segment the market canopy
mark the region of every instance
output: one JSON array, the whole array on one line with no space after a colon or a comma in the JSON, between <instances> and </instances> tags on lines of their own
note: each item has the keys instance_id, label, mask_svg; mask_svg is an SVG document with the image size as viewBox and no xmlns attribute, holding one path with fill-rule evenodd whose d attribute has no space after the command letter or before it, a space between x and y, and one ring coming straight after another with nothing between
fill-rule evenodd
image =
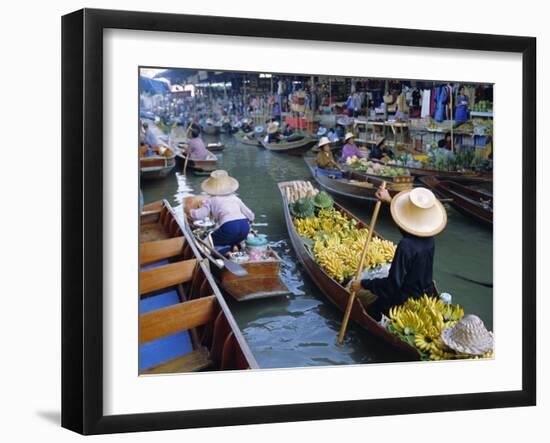
<instances>
[{"instance_id":1,"label":"market canopy","mask_svg":"<svg viewBox=\"0 0 550 443\"><path fill-rule=\"evenodd\" d=\"M141 93L160 94L165 94L170 92L170 86L166 81L157 80L142 76L140 76L140 85L139 85Z\"/></svg>"}]
</instances>

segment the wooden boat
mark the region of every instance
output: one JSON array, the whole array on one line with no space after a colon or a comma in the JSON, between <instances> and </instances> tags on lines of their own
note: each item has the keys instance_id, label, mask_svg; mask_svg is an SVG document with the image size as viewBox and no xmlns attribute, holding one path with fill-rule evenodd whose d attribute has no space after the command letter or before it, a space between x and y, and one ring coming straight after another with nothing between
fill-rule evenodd
<instances>
[{"instance_id":1,"label":"wooden boat","mask_svg":"<svg viewBox=\"0 0 550 443\"><path fill-rule=\"evenodd\" d=\"M255 136L240 136L236 134L234 134L235 140L240 143L245 145L252 146L260 147L262 146L260 140Z\"/></svg>"},{"instance_id":2,"label":"wooden boat","mask_svg":"<svg viewBox=\"0 0 550 443\"><path fill-rule=\"evenodd\" d=\"M225 149L225 145L220 142L216 142L218 143L208 143L206 146L207 150L211 152L215 152L222 151ZM187 149L188 143L187 141L183 141L178 143L178 147L185 150Z\"/></svg>"},{"instance_id":3,"label":"wooden boat","mask_svg":"<svg viewBox=\"0 0 550 443\"><path fill-rule=\"evenodd\" d=\"M411 174L416 177L429 176L433 176L445 178L464 177L470 177L491 178L493 174L489 174L473 171L445 171L433 169L423 168L417 168L384 162L379 160L373 159L372 161L380 163L390 167L403 168L408 169Z\"/></svg>"},{"instance_id":4,"label":"wooden boat","mask_svg":"<svg viewBox=\"0 0 550 443\"><path fill-rule=\"evenodd\" d=\"M237 276L225 269L222 262L211 254L209 250L205 247L197 240L198 231L190 231L188 235L195 239L195 245L202 255L212 263L211 270L218 283L223 290L237 301L243 301L287 295L290 291L280 277L280 268L281 260L277 253L270 247L267 248L267 258L260 260L238 262L247 271L247 275L241 276ZM185 225L190 227L189 222Z\"/></svg>"},{"instance_id":5,"label":"wooden boat","mask_svg":"<svg viewBox=\"0 0 550 443\"><path fill-rule=\"evenodd\" d=\"M295 152L306 151L310 148L317 143L317 139L306 135L302 136L290 136L287 140L274 143L268 143L262 140L261 141L262 146L267 149L273 152Z\"/></svg>"},{"instance_id":6,"label":"wooden boat","mask_svg":"<svg viewBox=\"0 0 550 443\"><path fill-rule=\"evenodd\" d=\"M450 180L445 180L441 181L435 177L428 176L418 179L424 184L429 187L441 196L451 199L450 204L462 213L486 224L492 226L493 224L493 198L492 193L483 192L473 189Z\"/></svg>"},{"instance_id":7,"label":"wooden boat","mask_svg":"<svg viewBox=\"0 0 550 443\"><path fill-rule=\"evenodd\" d=\"M175 159L176 155L173 149L166 147L153 147L154 155L150 156L140 156L140 174L142 179L158 179L167 177L174 167L175 167L176 163Z\"/></svg>"},{"instance_id":8,"label":"wooden boat","mask_svg":"<svg viewBox=\"0 0 550 443\"><path fill-rule=\"evenodd\" d=\"M205 160L195 160L189 159L187 167L192 170L197 174L208 174L213 171L217 169L217 158L215 154L209 152L209 157ZM181 165L184 165L186 156L185 150L181 149L176 150L176 155Z\"/></svg>"},{"instance_id":9,"label":"wooden boat","mask_svg":"<svg viewBox=\"0 0 550 443\"><path fill-rule=\"evenodd\" d=\"M312 175L320 187L333 194L349 198L372 202L376 202L377 199L375 194L382 181L381 179L370 177L352 170L344 170L342 179L329 176L319 172L316 166L316 159L312 157L305 157L304 159ZM392 188L389 183L388 190L392 196L404 189L401 188ZM412 181L407 187L412 188Z\"/></svg>"},{"instance_id":10,"label":"wooden boat","mask_svg":"<svg viewBox=\"0 0 550 443\"><path fill-rule=\"evenodd\" d=\"M283 182L277 184L282 195L284 215L290 239L296 254L301 263L311 278L323 293L340 311L344 312L348 303L349 293L344 287L326 273L316 262L312 254L303 242L302 238L295 229L284 192L285 187L291 185L293 182ZM406 343L395 335L389 332L367 313L360 301L356 298L353 305L350 318L359 325L373 334L391 345L407 354L412 359L419 360L419 355L415 348ZM335 203L335 208L348 218L356 220L358 228L368 228L364 223L337 203ZM380 237L376 232L376 236Z\"/></svg>"},{"instance_id":11,"label":"wooden boat","mask_svg":"<svg viewBox=\"0 0 550 443\"><path fill-rule=\"evenodd\" d=\"M183 222L179 221L169 203L165 200L152 205L146 205L141 215L140 232L140 273L139 370L139 374L163 374L211 370L250 369L259 368L251 351L216 284L214 279L195 247L194 241L187 233Z\"/></svg>"},{"instance_id":12,"label":"wooden boat","mask_svg":"<svg viewBox=\"0 0 550 443\"><path fill-rule=\"evenodd\" d=\"M220 133L221 125L213 124L204 124L202 127L202 131L204 134L211 135L217 135Z\"/></svg>"}]
</instances>

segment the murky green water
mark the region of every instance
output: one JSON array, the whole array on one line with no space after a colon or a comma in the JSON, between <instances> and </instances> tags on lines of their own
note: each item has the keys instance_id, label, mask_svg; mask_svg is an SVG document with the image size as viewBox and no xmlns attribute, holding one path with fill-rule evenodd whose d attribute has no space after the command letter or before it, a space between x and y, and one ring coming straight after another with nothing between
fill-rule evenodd
<instances>
[{"instance_id":1,"label":"murky green water","mask_svg":"<svg viewBox=\"0 0 550 443\"><path fill-rule=\"evenodd\" d=\"M257 229L266 234L283 260L282 278L292 292L290 296L237 303L228 297L228 303L260 366L266 368L295 367L399 361L400 356L386 344L373 337L367 332L351 324L344 346L336 346L336 339L343 314L332 306L298 263L287 234L277 182L295 179L310 179L309 171L301 157L273 153L261 148L237 144L232 137L221 135L227 149L218 154L219 168L227 170L241 182L238 194L256 214L256 222L268 224ZM492 231L477 224L448 207L448 225L445 231L437 237L434 276L440 291L452 293L454 302L460 303L467 313L477 313L491 331L493 326L492 288L477 283L492 284ZM177 171L164 180L141 182L146 204L164 197L176 206L180 205L184 196L200 192L200 183L206 177L198 177L189 172L186 177ZM389 211L385 210L380 214L377 229L383 236L396 242L400 240L400 234L390 218ZM369 220L372 209L354 201L337 199L343 205L365 221ZM205 137L205 142L214 142L218 139Z\"/></svg>"}]
</instances>

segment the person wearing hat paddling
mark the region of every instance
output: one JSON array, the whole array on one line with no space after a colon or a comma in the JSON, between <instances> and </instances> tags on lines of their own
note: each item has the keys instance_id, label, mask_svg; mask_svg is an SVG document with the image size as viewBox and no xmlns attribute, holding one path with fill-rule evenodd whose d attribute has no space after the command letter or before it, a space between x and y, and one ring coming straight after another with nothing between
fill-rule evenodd
<instances>
[{"instance_id":1,"label":"person wearing hat paddling","mask_svg":"<svg viewBox=\"0 0 550 443\"><path fill-rule=\"evenodd\" d=\"M389 272L388 277L369 280L354 280L351 284L351 289L356 292L370 315L378 319L393 306L403 304L409 297L418 298L426 294L432 296L435 291L433 283L433 264L435 248L434 236L443 231L447 223L447 215L444 207L431 191L425 188L415 188L403 191L392 198L386 189L379 188L376 193L377 198L383 202L390 204L391 215L403 236L397 247Z\"/></svg>"},{"instance_id":2,"label":"person wearing hat paddling","mask_svg":"<svg viewBox=\"0 0 550 443\"><path fill-rule=\"evenodd\" d=\"M200 135L200 127L196 123L192 123L188 130L188 135L191 139L188 144L188 148L187 152L191 160L204 160L208 159L211 153L207 149Z\"/></svg>"},{"instance_id":3,"label":"person wearing hat paddling","mask_svg":"<svg viewBox=\"0 0 550 443\"><path fill-rule=\"evenodd\" d=\"M334 170L341 171L341 167L335 160L331 150L330 141L327 137L321 137L318 144L320 151L316 159L318 168L326 170Z\"/></svg>"},{"instance_id":4,"label":"person wearing hat paddling","mask_svg":"<svg viewBox=\"0 0 550 443\"><path fill-rule=\"evenodd\" d=\"M350 132L347 132L344 138L345 144L342 151L341 162L345 163L348 158L355 156L360 158L364 158L368 156L368 152L360 150L354 141L354 134Z\"/></svg>"},{"instance_id":5,"label":"person wearing hat paddling","mask_svg":"<svg viewBox=\"0 0 550 443\"><path fill-rule=\"evenodd\" d=\"M248 236L250 229L250 223L254 221L256 215L233 193L239 188L239 182L234 178L229 176L227 172L223 170L216 170L211 173L210 177L202 182L201 186L202 190L210 195L206 199L198 200L191 202L192 207L187 207L190 217L196 220L203 219L209 216L215 221L218 227L212 234L212 239L215 246L237 246Z\"/></svg>"}]
</instances>

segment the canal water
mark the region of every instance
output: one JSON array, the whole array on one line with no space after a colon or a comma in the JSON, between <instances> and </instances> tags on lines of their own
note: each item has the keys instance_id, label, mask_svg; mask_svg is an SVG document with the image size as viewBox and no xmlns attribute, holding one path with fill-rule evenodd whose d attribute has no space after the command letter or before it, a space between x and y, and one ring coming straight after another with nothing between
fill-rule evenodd
<instances>
[{"instance_id":1,"label":"canal water","mask_svg":"<svg viewBox=\"0 0 550 443\"><path fill-rule=\"evenodd\" d=\"M298 262L289 240L283 214L280 195L277 186L277 182L298 179L312 179L302 157L273 153L262 148L239 144L232 136L221 135L220 139L227 147L218 156L218 169L225 169L241 183L237 194L255 213L257 223L267 224L256 229L261 233L267 234L272 246L282 258L282 277L292 293L285 297L238 302L227 297L228 303L261 368L273 368L372 363L400 361L401 356L387 345L351 323L344 345L336 346L336 339L343 315L323 295ZM436 239L434 278L440 291L451 293L454 303L461 303L466 313L476 313L491 331L493 327L492 278L493 270L492 231L467 218L446 205L448 213L448 226ZM141 181L145 204L165 198L180 211L183 197L200 193L200 184L206 177L195 176L190 170L185 177L176 169L168 178L155 181ZM397 243L401 237L386 208L381 212L376 229L383 236ZM346 208L365 221L369 221L373 208L352 200L337 198ZM204 136L205 143L219 141L217 137Z\"/></svg>"}]
</instances>

